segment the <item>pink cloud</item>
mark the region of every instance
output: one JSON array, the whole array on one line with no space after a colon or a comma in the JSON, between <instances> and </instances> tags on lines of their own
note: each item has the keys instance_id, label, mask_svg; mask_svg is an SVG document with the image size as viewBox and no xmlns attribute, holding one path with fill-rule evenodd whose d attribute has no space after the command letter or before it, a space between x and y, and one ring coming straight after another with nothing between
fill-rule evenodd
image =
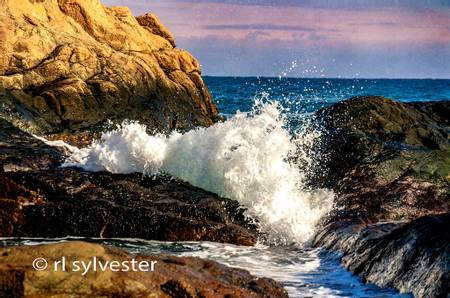
<instances>
[{"instance_id":1,"label":"pink cloud","mask_svg":"<svg viewBox=\"0 0 450 298\"><path fill-rule=\"evenodd\" d=\"M407 9L397 7L372 10L316 9L297 6L249 6L215 3L192 3L162 0L149 2L137 0L128 1L120 0L106 0L106 4L128 5L138 14L147 11L155 11L176 36L187 38L196 38L211 35L224 38L243 39L255 31L267 33L265 40L270 36L275 39L291 42L301 42L309 46L337 45L342 44L369 45L381 45L392 46L406 44L450 44L450 17L448 12L426 11ZM303 32L294 28L306 28Z\"/></svg>"},{"instance_id":2,"label":"pink cloud","mask_svg":"<svg viewBox=\"0 0 450 298\"><path fill-rule=\"evenodd\" d=\"M408 6L374 7L358 7L358 9L346 9L342 6L303 7L299 5L242 5L226 4L213 1L155 0L148 2L144 0L101 0L107 5L124 5L130 7L136 15L154 11L173 33L179 46L192 52L202 62L206 74L225 75L277 75L277 69L294 61L304 62L307 68L316 67L325 69L325 76L351 76L357 73L367 77L450 77L450 8L442 6L439 10L426 9Z\"/></svg>"}]
</instances>

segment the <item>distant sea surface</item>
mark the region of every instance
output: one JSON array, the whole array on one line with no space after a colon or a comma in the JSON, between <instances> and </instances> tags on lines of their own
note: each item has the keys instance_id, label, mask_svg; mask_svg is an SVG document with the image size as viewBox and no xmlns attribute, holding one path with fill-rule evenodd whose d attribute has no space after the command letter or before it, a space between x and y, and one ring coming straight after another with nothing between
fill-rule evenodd
<instances>
[{"instance_id":1,"label":"distant sea surface","mask_svg":"<svg viewBox=\"0 0 450 298\"><path fill-rule=\"evenodd\" d=\"M404 102L446 100L450 100L450 80L440 79L346 79L324 78L285 78L231 77L213 77L205 76L204 80L210 91L221 113L226 116L234 115L238 110L244 112L251 110L255 99L259 98L277 101L285 108L293 114L312 112L336 102L356 96L365 95L373 95L382 96Z\"/></svg>"}]
</instances>

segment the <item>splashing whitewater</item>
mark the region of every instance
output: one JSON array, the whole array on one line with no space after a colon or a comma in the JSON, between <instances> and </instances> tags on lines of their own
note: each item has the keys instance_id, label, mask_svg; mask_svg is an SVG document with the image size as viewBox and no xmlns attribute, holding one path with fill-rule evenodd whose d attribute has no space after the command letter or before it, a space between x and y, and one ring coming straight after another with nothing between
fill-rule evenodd
<instances>
[{"instance_id":1,"label":"splashing whitewater","mask_svg":"<svg viewBox=\"0 0 450 298\"><path fill-rule=\"evenodd\" d=\"M248 209L248 215L258 219L262 231L269 235L269 240L288 242L305 242L313 234L315 225L324 214L331 209L333 193L324 189L310 190L305 186L303 173L308 169L299 169L297 165L289 162L288 157L292 152L296 152L298 143L312 143L317 136L312 134L298 135L294 140L285 127L285 120L277 103L257 103L251 113L238 113L226 121L206 128L198 128L185 133L174 132L168 136L160 134L152 135L148 134L145 126L135 122L125 122L115 130L103 134L101 140L93 143L90 147L75 151L64 166L80 166L89 171L98 171L105 170L115 173L124 173L139 172L150 175L163 172L188 182L193 185L236 200ZM300 157L308 162L307 153Z\"/></svg>"}]
</instances>

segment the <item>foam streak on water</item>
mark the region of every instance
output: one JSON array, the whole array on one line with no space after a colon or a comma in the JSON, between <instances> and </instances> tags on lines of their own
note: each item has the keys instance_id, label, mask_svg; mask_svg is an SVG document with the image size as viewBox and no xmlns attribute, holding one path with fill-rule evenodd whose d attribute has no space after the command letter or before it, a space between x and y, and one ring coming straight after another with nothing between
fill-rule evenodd
<instances>
[{"instance_id":1,"label":"foam streak on water","mask_svg":"<svg viewBox=\"0 0 450 298\"><path fill-rule=\"evenodd\" d=\"M306 171L287 161L289 154L295 151L295 143L285 127L285 121L276 103L260 104L250 113L238 113L226 121L207 128L200 128L184 133L175 132L167 136L159 134L155 135L147 134L145 126L134 122L125 123L116 129L104 134L99 142L95 142L88 148L75 152L66 164L82 166L85 170L96 171L105 170L115 173L141 172L145 174L167 173L202 188L226 197L238 200L242 205L248 208L248 214L260 221L262 231L267 232L272 238L289 242L304 242L313 234L316 223L331 207L333 194L326 190L309 190L304 186L302 172ZM308 134L300 138L309 138Z\"/></svg>"},{"instance_id":2,"label":"foam streak on water","mask_svg":"<svg viewBox=\"0 0 450 298\"><path fill-rule=\"evenodd\" d=\"M71 240L84 240L122 248L133 254L155 254L166 253L183 257L198 257L213 260L232 267L244 268L254 275L261 277L269 277L281 282L291 298L304 298L308 297L321 298L343 297L362 298L403 298L410 297L410 295L399 295L394 289L383 289L371 284L366 284L340 266L339 255L319 249L313 249L295 246L270 246L259 244L252 247L210 242L165 242L134 239L109 239L75 238L71 237L59 239L28 239L0 238L0 246L35 245Z\"/></svg>"}]
</instances>

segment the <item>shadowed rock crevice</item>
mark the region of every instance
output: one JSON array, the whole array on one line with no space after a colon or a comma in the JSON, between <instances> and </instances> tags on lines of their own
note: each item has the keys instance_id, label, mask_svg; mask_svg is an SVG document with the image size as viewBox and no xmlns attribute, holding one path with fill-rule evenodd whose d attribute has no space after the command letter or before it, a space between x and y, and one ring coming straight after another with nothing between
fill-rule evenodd
<instances>
[{"instance_id":1,"label":"shadowed rock crevice","mask_svg":"<svg viewBox=\"0 0 450 298\"><path fill-rule=\"evenodd\" d=\"M173 298L193 298L193 296L189 294L189 293L183 286L183 285L178 282L173 280L169 280L169 281L165 283L160 287L162 291L168 295Z\"/></svg>"}]
</instances>

